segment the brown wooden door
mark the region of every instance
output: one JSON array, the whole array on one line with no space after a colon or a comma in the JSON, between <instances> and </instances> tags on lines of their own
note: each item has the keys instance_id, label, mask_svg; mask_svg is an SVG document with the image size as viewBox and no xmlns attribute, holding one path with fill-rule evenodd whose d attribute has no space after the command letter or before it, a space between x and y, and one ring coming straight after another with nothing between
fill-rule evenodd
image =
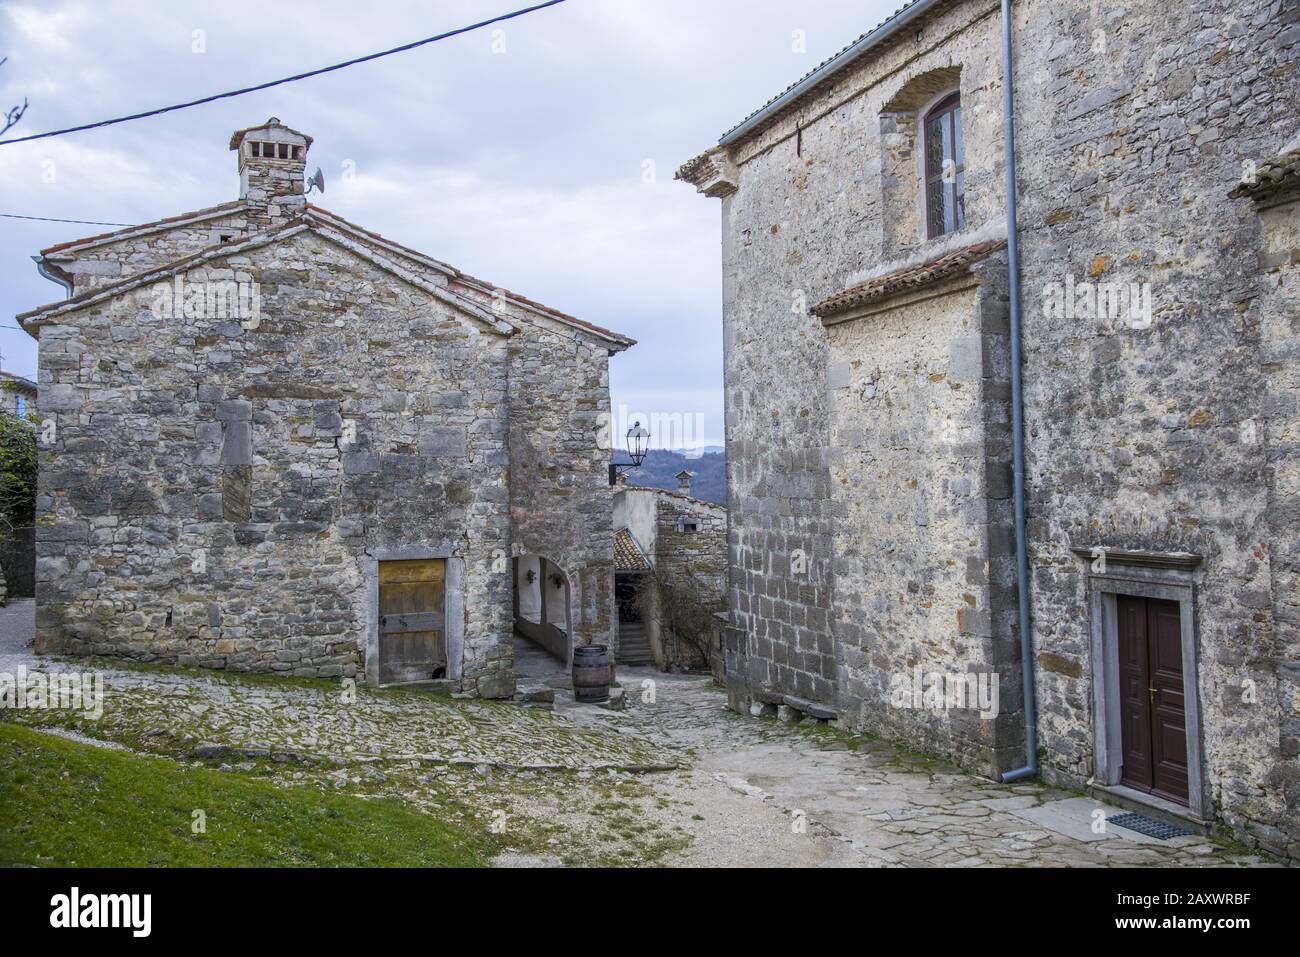
<instances>
[{"instance_id":1,"label":"brown wooden door","mask_svg":"<svg viewBox=\"0 0 1300 957\"><path fill-rule=\"evenodd\" d=\"M1123 755L1121 783L1187 805L1188 787L1185 702L1184 696L1180 610L1176 602L1117 595L1121 728Z\"/></svg>"},{"instance_id":2,"label":"brown wooden door","mask_svg":"<svg viewBox=\"0 0 1300 957\"><path fill-rule=\"evenodd\" d=\"M445 559L381 562L379 570L379 671L381 684L408 683L446 677L448 664L445 635Z\"/></svg>"}]
</instances>

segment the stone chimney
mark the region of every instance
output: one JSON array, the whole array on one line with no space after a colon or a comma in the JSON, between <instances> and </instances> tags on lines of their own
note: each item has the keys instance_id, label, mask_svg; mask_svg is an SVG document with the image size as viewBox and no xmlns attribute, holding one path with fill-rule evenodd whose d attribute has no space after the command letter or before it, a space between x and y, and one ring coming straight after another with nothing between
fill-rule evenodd
<instances>
[{"instance_id":1,"label":"stone chimney","mask_svg":"<svg viewBox=\"0 0 1300 957\"><path fill-rule=\"evenodd\" d=\"M686 470L682 470L675 476L678 482L678 491L686 495L690 495L691 489L691 480L694 474Z\"/></svg>"},{"instance_id":2,"label":"stone chimney","mask_svg":"<svg viewBox=\"0 0 1300 957\"><path fill-rule=\"evenodd\" d=\"M249 218L254 229L275 227L296 216L305 205L304 186L304 173L312 138L282 125L277 117L271 117L265 124L233 133L229 149L238 151L238 166L240 177L240 198L250 201Z\"/></svg>"}]
</instances>

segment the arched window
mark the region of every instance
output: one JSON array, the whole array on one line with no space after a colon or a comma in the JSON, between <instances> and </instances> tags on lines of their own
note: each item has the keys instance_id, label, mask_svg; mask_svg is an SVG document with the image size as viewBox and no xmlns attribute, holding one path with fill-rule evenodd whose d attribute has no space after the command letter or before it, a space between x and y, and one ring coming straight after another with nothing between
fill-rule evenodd
<instances>
[{"instance_id":1,"label":"arched window","mask_svg":"<svg viewBox=\"0 0 1300 957\"><path fill-rule=\"evenodd\" d=\"M964 202L964 166L960 96L954 92L931 109L924 118L925 200L928 238L934 238L961 229L965 225Z\"/></svg>"}]
</instances>

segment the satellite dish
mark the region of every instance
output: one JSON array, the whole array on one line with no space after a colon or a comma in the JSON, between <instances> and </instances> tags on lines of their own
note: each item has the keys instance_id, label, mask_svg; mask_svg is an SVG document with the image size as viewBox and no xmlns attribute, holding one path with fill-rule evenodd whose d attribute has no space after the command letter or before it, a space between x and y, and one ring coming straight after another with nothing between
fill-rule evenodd
<instances>
[{"instance_id":1,"label":"satellite dish","mask_svg":"<svg viewBox=\"0 0 1300 957\"><path fill-rule=\"evenodd\" d=\"M316 192L325 193L325 182L322 170L318 167L313 174L307 181L308 189L309 194L313 187Z\"/></svg>"}]
</instances>

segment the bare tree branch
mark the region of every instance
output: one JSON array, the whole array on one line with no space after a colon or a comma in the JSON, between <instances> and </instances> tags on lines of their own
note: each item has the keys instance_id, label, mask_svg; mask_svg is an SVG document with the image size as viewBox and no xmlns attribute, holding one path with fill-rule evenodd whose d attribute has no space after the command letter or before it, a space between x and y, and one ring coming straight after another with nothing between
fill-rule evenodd
<instances>
[{"instance_id":1,"label":"bare tree branch","mask_svg":"<svg viewBox=\"0 0 1300 957\"><path fill-rule=\"evenodd\" d=\"M5 115L5 121L4 125L0 130L0 136L2 136L19 122L26 111L28 107L28 102L25 96L21 106L16 106L8 110ZM7 57L0 58L0 67L7 61Z\"/></svg>"}]
</instances>

